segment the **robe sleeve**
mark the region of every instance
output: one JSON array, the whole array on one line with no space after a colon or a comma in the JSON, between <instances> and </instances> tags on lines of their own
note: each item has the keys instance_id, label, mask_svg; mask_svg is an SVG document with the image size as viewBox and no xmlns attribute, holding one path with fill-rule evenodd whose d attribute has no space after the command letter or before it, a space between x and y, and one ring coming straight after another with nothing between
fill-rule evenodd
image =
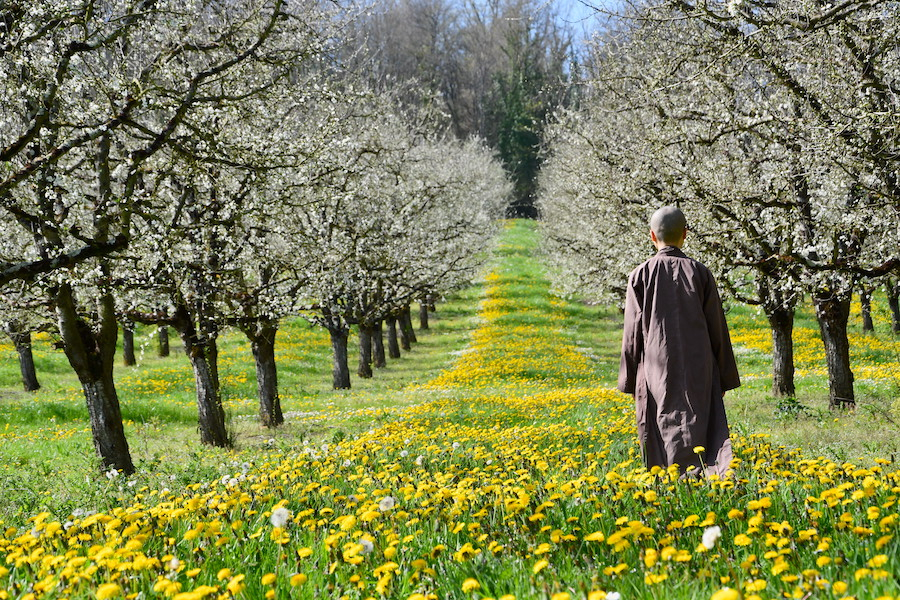
<instances>
[{"instance_id":1,"label":"robe sleeve","mask_svg":"<svg viewBox=\"0 0 900 600\"><path fill-rule=\"evenodd\" d=\"M630 276L627 288L624 315L624 326L622 348L617 388L624 393L634 394L635 392L638 366L642 357L643 351L642 310L643 290L639 281L638 272L634 271Z\"/></svg>"},{"instance_id":2,"label":"robe sleeve","mask_svg":"<svg viewBox=\"0 0 900 600\"><path fill-rule=\"evenodd\" d=\"M717 363L720 379L722 392L737 388L741 383L720 296L713 276L709 273L704 309L713 355Z\"/></svg>"}]
</instances>

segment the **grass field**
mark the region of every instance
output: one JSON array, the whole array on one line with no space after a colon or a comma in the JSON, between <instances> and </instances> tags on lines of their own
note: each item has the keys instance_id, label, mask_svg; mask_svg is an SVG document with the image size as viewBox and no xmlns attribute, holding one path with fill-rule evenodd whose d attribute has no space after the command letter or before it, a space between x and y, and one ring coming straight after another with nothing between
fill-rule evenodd
<instances>
[{"instance_id":1,"label":"grass field","mask_svg":"<svg viewBox=\"0 0 900 600\"><path fill-rule=\"evenodd\" d=\"M799 398L789 404L769 398L764 320L743 306L728 312L746 385L727 397L737 460L732 480L679 481L670 473L648 473L639 465L630 399L610 390L616 374L621 321L617 311L554 297L537 262L533 223L515 222L503 234L485 280L444 302L413 351L347 392L330 391L328 336L298 320L283 327L277 342L282 399L289 423L272 432L256 423L255 384L249 345L237 335L226 335L222 345L223 386L237 449L227 452L199 447L191 373L185 357L155 358L149 330L139 334L148 345L138 367L118 369L117 380L138 474L128 479L98 473L81 397L62 355L41 339L35 353L43 389L34 395L20 392L13 348L1 346L2 480L0 598L397 598L762 598L898 598L900 473L891 455L897 452L898 345L880 318L877 336L853 335L860 407L853 413L830 414L808 313L798 321Z\"/></svg>"}]
</instances>

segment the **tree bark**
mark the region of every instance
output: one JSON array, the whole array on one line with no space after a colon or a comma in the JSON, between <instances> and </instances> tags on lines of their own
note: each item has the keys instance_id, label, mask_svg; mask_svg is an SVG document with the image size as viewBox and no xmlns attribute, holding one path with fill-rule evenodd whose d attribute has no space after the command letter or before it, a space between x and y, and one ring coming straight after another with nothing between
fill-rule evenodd
<instances>
[{"instance_id":1,"label":"tree bark","mask_svg":"<svg viewBox=\"0 0 900 600\"><path fill-rule=\"evenodd\" d=\"M179 305L176 309L176 328L180 333L186 353L191 363L195 379L199 429L202 443L218 447L232 447L231 436L227 430L224 409L222 402L218 377L217 359L218 355L216 337L207 333L200 336L186 308Z\"/></svg>"},{"instance_id":2,"label":"tree bark","mask_svg":"<svg viewBox=\"0 0 900 600\"><path fill-rule=\"evenodd\" d=\"M795 393L792 329L794 320L794 310L782 307L772 308L766 306L766 313L771 329L773 344L773 373L772 394L777 397L793 397Z\"/></svg>"},{"instance_id":3,"label":"tree bark","mask_svg":"<svg viewBox=\"0 0 900 600\"><path fill-rule=\"evenodd\" d=\"M158 328L158 357L168 357L170 354L169 331L167 325L160 325Z\"/></svg>"},{"instance_id":4,"label":"tree bark","mask_svg":"<svg viewBox=\"0 0 900 600\"><path fill-rule=\"evenodd\" d=\"M854 380L850 363L847 331L850 309L850 297L831 294L827 296L813 297L816 313L824 345L829 376L829 407L833 409L853 406L855 402L854 388L853 384Z\"/></svg>"},{"instance_id":5,"label":"tree bark","mask_svg":"<svg viewBox=\"0 0 900 600\"><path fill-rule=\"evenodd\" d=\"M346 327L337 325L329 328L333 354L333 389L350 389L351 385L348 361L348 331Z\"/></svg>"},{"instance_id":6,"label":"tree bark","mask_svg":"<svg viewBox=\"0 0 900 600\"><path fill-rule=\"evenodd\" d=\"M36 391L41 388L36 373L32 349L32 345L31 332L23 329L20 324L14 321L10 321L5 324L4 328L7 334L14 346L18 355L20 369L24 390L28 392Z\"/></svg>"},{"instance_id":7,"label":"tree bark","mask_svg":"<svg viewBox=\"0 0 900 600\"><path fill-rule=\"evenodd\" d=\"M124 430L119 402L113 379L113 367L118 327L115 317L114 302L111 295L103 293L98 302L98 326L95 332L78 314L70 284L62 284L56 292L56 304L60 331L64 344L64 351L81 384L87 405L95 448L104 470L113 469L129 474L135 472Z\"/></svg>"},{"instance_id":8,"label":"tree bark","mask_svg":"<svg viewBox=\"0 0 900 600\"><path fill-rule=\"evenodd\" d=\"M284 418L278 392L277 369L275 358L275 340L277 332L277 323L266 321L260 321L252 332L247 334L250 339L256 367L258 394L260 404L259 414L261 425L272 428L283 424Z\"/></svg>"},{"instance_id":9,"label":"tree bark","mask_svg":"<svg viewBox=\"0 0 900 600\"><path fill-rule=\"evenodd\" d=\"M407 326L406 321L406 316L408 316L408 312L401 311L397 317L397 328L399 336L401 348L405 351L411 351L411 343L410 330Z\"/></svg>"},{"instance_id":10,"label":"tree bark","mask_svg":"<svg viewBox=\"0 0 900 600\"><path fill-rule=\"evenodd\" d=\"M871 313L871 299L874 288L862 288L860 291L861 313L862 321L862 330L865 332L874 332L874 325Z\"/></svg>"},{"instance_id":11,"label":"tree bark","mask_svg":"<svg viewBox=\"0 0 900 600\"><path fill-rule=\"evenodd\" d=\"M426 300L423 299L419 306L419 315L420 329L425 330L429 330L429 308Z\"/></svg>"},{"instance_id":12,"label":"tree bark","mask_svg":"<svg viewBox=\"0 0 900 600\"><path fill-rule=\"evenodd\" d=\"M401 356L400 346L398 342L397 319L393 316L386 318L387 326L388 354L391 359L399 359Z\"/></svg>"},{"instance_id":13,"label":"tree bark","mask_svg":"<svg viewBox=\"0 0 900 600\"><path fill-rule=\"evenodd\" d=\"M134 323L129 321L122 322L123 336L123 364L126 366L132 366L136 365L136 359L134 347Z\"/></svg>"},{"instance_id":14,"label":"tree bark","mask_svg":"<svg viewBox=\"0 0 900 600\"><path fill-rule=\"evenodd\" d=\"M370 378L373 376L372 367L372 343L373 338L372 331L372 327L366 326L360 324L358 328L359 334L359 345L358 368L357 373L360 378Z\"/></svg>"},{"instance_id":15,"label":"tree bark","mask_svg":"<svg viewBox=\"0 0 900 600\"><path fill-rule=\"evenodd\" d=\"M379 320L374 325L372 333L372 352L373 364L375 368L382 368L386 367L386 361L384 343L383 321Z\"/></svg>"},{"instance_id":16,"label":"tree bark","mask_svg":"<svg viewBox=\"0 0 900 600\"><path fill-rule=\"evenodd\" d=\"M892 328L892 332L896 334L900 334L900 281L888 279L885 284L885 288L888 300L888 303L891 314Z\"/></svg>"},{"instance_id":17,"label":"tree bark","mask_svg":"<svg viewBox=\"0 0 900 600\"><path fill-rule=\"evenodd\" d=\"M411 309L408 304L402 311L400 320L402 329L406 330L408 339L412 343L417 343L418 341L412 322L411 315Z\"/></svg>"}]
</instances>

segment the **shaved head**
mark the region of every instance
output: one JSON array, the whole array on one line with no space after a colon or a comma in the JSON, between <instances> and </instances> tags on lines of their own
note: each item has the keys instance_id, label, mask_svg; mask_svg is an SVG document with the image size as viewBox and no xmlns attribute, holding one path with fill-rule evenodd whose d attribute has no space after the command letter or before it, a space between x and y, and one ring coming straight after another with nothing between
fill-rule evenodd
<instances>
[{"instance_id":1,"label":"shaved head","mask_svg":"<svg viewBox=\"0 0 900 600\"><path fill-rule=\"evenodd\" d=\"M677 245L681 243L686 230L687 222L684 213L676 206L664 206L653 213L650 222L650 228L656 234L657 239L668 245Z\"/></svg>"}]
</instances>

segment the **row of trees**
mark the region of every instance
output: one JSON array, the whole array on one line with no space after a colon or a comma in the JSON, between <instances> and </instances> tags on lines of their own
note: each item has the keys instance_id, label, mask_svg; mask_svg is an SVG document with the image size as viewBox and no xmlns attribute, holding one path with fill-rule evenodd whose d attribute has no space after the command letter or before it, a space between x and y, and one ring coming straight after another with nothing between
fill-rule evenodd
<instances>
[{"instance_id":1,"label":"row of trees","mask_svg":"<svg viewBox=\"0 0 900 600\"><path fill-rule=\"evenodd\" d=\"M668 1L652 6L632 6L597 43L590 68L584 109L563 114L554 128L550 162L543 174L541 208L549 249L564 277L560 285L619 302L629 270L648 256L647 220L657 206L678 202L690 217L691 250L720 274L720 282L736 300L760 306L771 324L774 353L773 393L794 395L792 331L795 310L802 297L812 298L826 351L832 408L855 402L847 332L851 293L860 289L865 300L875 287L884 283L898 324L897 298L900 263L896 240L900 211L900 18L898 5L851 0L829 4L803 0L775 3L752 0L721 2Z\"/></svg>"},{"instance_id":2,"label":"row of trees","mask_svg":"<svg viewBox=\"0 0 900 600\"><path fill-rule=\"evenodd\" d=\"M195 375L201 439L206 444L229 446L217 369L217 338L223 327L235 326L248 336L256 359L262 423L273 427L282 421L273 348L280 319L302 312L330 332L334 353L334 388L350 387L347 348L349 326L358 325L365 343L359 374L369 376L367 354L380 324L406 314L412 301L435 297L469 279L504 207L510 189L502 169L480 141L458 142L446 133L445 119L431 110L401 106L394 95L360 84L363 78L344 67L353 58L341 44L352 17L333 3L298 0L118 0L60 3L52 0L7 3L0 12L0 205L1 209L0 284L8 306L7 330L18 337L53 323L86 397L96 450L105 468L133 471L112 373L120 320L172 327L179 333Z\"/></svg>"}]
</instances>

